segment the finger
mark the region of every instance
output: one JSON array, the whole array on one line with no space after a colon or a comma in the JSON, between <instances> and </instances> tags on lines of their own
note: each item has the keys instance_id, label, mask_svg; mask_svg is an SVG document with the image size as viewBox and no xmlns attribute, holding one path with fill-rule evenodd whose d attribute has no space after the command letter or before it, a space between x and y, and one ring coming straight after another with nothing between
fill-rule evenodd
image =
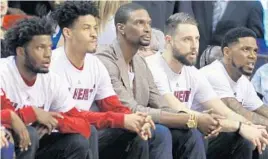
<instances>
[{"instance_id":1,"label":"finger","mask_svg":"<svg viewBox=\"0 0 268 159\"><path fill-rule=\"evenodd\" d=\"M256 142L259 154L262 154L262 145L259 140L260 139L256 139Z\"/></svg>"},{"instance_id":2,"label":"finger","mask_svg":"<svg viewBox=\"0 0 268 159\"><path fill-rule=\"evenodd\" d=\"M266 139L268 139L268 134L266 132L262 132L262 136Z\"/></svg>"},{"instance_id":3,"label":"finger","mask_svg":"<svg viewBox=\"0 0 268 159\"><path fill-rule=\"evenodd\" d=\"M9 145L8 141L4 135L2 138L3 145L4 147L8 147Z\"/></svg>"},{"instance_id":4,"label":"finger","mask_svg":"<svg viewBox=\"0 0 268 159\"><path fill-rule=\"evenodd\" d=\"M142 126L142 131L146 133L144 134L147 134L150 139L152 136L150 126L147 122L146 124L144 124L143 128Z\"/></svg>"},{"instance_id":5,"label":"finger","mask_svg":"<svg viewBox=\"0 0 268 159\"><path fill-rule=\"evenodd\" d=\"M145 120L145 122L149 123L151 125L152 129L156 130L154 129L156 129L155 124L152 119L151 116L148 116Z\"/></svg>"},{"instance_id":6,"label":"finger","mask_svg":"<svg viewBox=\"0 0 268 159\"><path fill-rule=\"evenodd\" d=\"M136 114L143 117L147 117L149 115L147 113L141 112L136 112Z\"/></svg>"},{"instance_id":7,"label":"finger","mask_svg":"<svg viewBox=\"0 0 268 159\"><path fill-rule=\"evenodd\" d=\"M266 147L266 144L263 144L262 147L262 151L265 151Z\"/></svg>"},{"instance_id":8,"label":"finger","mask_svg":"<svg viewBox=\"0 0 268 159\"><path fill-rule=\"evenodd\" d=\"M141 138L146 141L146 136L141 132L139 133L138 133Z\"/></svg>"},{"instance_id":9,"label":"finger","mask_svg":"<svg viewBox=\"0 0 268 159\"><path fill-rule=\"evenodd\" d=\"M58 124L58 123L57 119L53 118L52 118L50 122L50 124L51 124L53 128L51 129L53 129L57 128Z\"/></svg>"},{"instance_id":10,"label":"finger","mask_svg":"<svg viewBox=\"0 0 268 159\"><path fill-rule=\"evenodd\" d=\"M209 127L209 131L210 133L216 129L218 127L211 125Z\"/></svg>"},{"instance_id":11,"label":"finger","mask_svg":"<svg viewBox=\"0 0 268 159\"><path fill-rule=\"evenodd\" d=\"M217 134L219 134L219 133L222 129L221 125L220 127L217 128L210 133L213 137L214 136Z\"/></svg>"},{"instance_id":12,"label":"finger","mask_svg":"<svg viewBox=\"0 0 268 159\"><path fill-rule=\"evenodd\" d=\"M24 139L22 140L24 140L23 145L24 150L27 151L28 150L29 142L29 135L27 129L23 130L23 134L22 132L23 136Z\"/></svg>"},{"instance_id":13,"label":"finger","mask_svg":"<svg viewBox=\"0 0 268 159\"><path fill-rule=\"evenodd\" d=\"M266 129L266 126L260 125L254 125L255 128L260 129Z\"/></svg>"},{"instance_id":14,"label":"finger","mask_svg":"<svg viewBox=\"0 0 268 159\"><path fill-rule=\"evenodd\" d=\"M215 114L214 113L210 115L215 119L225 119L227 118L221 115Z\"/></svg>"},{"instance_id":15,"label":"finger","mask_svg":"<svg viewBox=\"0 0 268 159\"><path fill-rule=\"evenodd\" d=\"M143 124L139 123L140 122L135 122L136 128L137 126L138 131L141 131Z\"/></svg>"},{"instance_id":16,"label":"finger","mask_svg":"<svg viewBox=\"0 0 268 159\"><path fill-rule=\"evenodd\" d=\"M211 108L212 109L204 110L203 113L208 113L208 114L212 113L213 109Z\"/></svg>"},{"instance_id":17,"label":"finger","mask_svg":"<svg viewBox=\"0 0 268 159\"><path fill-rule=\"evenodd\" d=\"M54 117L62 118L63 120L64 116L59 113L55 112L50 112L50 114Z\"/></svg>"},{"instance_id":18,"label":"finger","mask_svg":"<svg viewBox=\"0 0 268 159\"><path fill-rule=\"evenodd\" d=\"M156 129L155 122L154 124L153 120L149 120L149 122L151 126L151 127L154 131Z\"/></svg>"},{"instance_id":19,"label":"finger","mask_svg":"<svg viewBox=\"0 0 268 159\"><path fill-rule=\"evenodd\" d=\"M263 137L262 136L261 141L263 144L268 144L268 139L267 139Z\"/></svg>"},{"instance_id":20,"label":"finger","mask_svg":"<svg viewBox=\"0 0 268 159\"><path fill-rule=\"evenodd\" d=\"M53 128L51 124L47 124L46 126L48 130L48 134L50 134Z\"/></svg>"}]
</instances>

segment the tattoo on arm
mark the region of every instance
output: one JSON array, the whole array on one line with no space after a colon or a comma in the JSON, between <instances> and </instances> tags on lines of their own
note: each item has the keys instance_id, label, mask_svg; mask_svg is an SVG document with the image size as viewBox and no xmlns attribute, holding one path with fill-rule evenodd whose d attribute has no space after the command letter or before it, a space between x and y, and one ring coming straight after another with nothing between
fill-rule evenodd
<instances>
[{"instance_id":1,"label":"tattoo on arm","mask_svg":"<svg viewBox=\"0 0 268 159\"><path fill-rule=\"evenodd\" d=\"M258 114L263 116L264 117L268 119L268 106L262 105L262 106L255 110L254 112Z\"/></svg>"},{"instance_id":2,"label":"tattoo on arm","mask_svg":"<svg viewBox=\"0 0 268 159\"><path fill-rule=\"evenodd\" d=\"M247 119L254 123L254 124L258 124L266 126L268 126L268 109L265 110L267 115L266 117L265 117L254 112L252 112L246 109L234 98L229 98L229 97L227 98L222 98L222 100L225 104L226 105L231 109L238 114L242 115L243 116Z\"/></svg>"}]
</instances>

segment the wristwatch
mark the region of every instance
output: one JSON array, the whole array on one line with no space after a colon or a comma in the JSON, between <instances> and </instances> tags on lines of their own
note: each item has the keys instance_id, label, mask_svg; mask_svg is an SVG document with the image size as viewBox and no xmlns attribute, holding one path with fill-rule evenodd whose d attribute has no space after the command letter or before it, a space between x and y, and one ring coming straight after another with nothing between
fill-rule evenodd
<instances>
[{"instance_id":1,"label":"wristwatch","mask_svg":"<svg viewBox=\"0 0 268 159\"><path fill-rule=\"evenodd\" d=\"M197 116L194 114L190 114L190 118L188 120L186 124L189 129L196 128L197 128Z\"/></svg>"}]
</instances>

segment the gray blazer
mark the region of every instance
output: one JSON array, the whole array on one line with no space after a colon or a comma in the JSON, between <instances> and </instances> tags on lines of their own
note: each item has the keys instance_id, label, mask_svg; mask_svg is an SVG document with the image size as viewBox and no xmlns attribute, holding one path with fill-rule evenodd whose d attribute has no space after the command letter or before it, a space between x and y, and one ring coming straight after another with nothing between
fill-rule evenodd
<instances>
[{"instance_id":1,"label":"gray blazer","mask_svg":"<svg viewBox=\"0 0 268 159\"><path fill-rule=\"evenodd\" d=\"M134 56L132 61L133 67L133 71L135 75L133 85L133 91L130 87L130 84L127 67L127 64L126 64L118 42L115 40L112 44L108 46L100 47L97 52L96 55L103 63L106 67L110 75L112 84L115 91L118 95L122 103L130 108L134 112L138 111L147 113L152 116L154 122L159 123L161 113L163 110L171 112L178 112L168 107L165 99L160 94L155 84L151 73L145 61L141 56L137 55Z\"/></svg>"}]
</instances>

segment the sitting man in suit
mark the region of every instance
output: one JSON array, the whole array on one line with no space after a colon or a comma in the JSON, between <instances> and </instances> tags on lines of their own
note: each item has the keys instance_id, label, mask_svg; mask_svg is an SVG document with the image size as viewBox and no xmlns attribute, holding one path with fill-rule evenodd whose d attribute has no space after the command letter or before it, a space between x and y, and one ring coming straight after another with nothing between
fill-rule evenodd
<instances>
[{"instance_id":1,"label":"sitting man in suit","mask_svg":"<svg viewBox=\"0 0 268 159\"><path fill-rule=\"evenodd\" d=\"M139 111L149 113L155 122L169 127L172 135L173 145L173 158L196 158L197 155L199 159L206 159L204 144L201 133L196 128L201 129L207 135L215 130L216 135L219 130L219 124L216 118L213 117L209 114L203 114L197 117L194 113L180 113L180 110L171 109L166 101L160 94L153 80L152 74L147 66L146 61L140 56L135 54L141 46L147 46L150 44L151 34L151 19L147 11L141 6L134 3L121 6L118 10L115 16L115 22L117 34L117 38L112 45L102 48L97 51L97 56L105 65L110 75L114 90L118 94L120 99L123 104L130 107L133 112Z\"/></svg>"}]
</instances>

